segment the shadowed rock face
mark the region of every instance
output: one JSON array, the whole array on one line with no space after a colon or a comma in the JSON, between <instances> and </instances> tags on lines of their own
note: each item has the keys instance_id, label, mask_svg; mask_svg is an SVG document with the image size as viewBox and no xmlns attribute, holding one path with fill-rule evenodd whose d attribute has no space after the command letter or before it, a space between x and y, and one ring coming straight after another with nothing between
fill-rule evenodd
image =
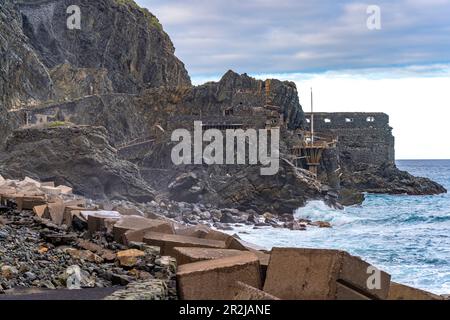
<instances>
[{"instance_id":1,"label":"shadowed rock face","mask_svg":"<svg viewBox=\"0 0 450 320\"><path fill-rule=\"evenodd\" d=\"M111 81L115 92L136 93L145 87L155 87L167 85L190 85L190 79L183 63L176 58L174 54L175 49L170 39L155 16L145 9L140 8L132 0L58 0L40 1L41 4L32 4L36 1L25 1L21 0L19 6L24 32L40 59L47 68L53 68L64 63L68 63L76 68L106 69L108 77ZM72 5L78 5L81 10L81 30L68 30L67 25L67 8Z\"/></svg>"},{"instance_id":2,"label":"shadowed rock face","mask_svg":"<svg viewBox=\"0 0 450 320\"><path fill-rule=\"evenodd\" d=\"M262 176L260 171L261 165L185 165L177 166L172 163L171 156L172 147L177 144L162 138L160 143L155 144L151 150L140 163L141 172L144 179L155 188L167 194L172 200L193 203L213 204L222 208L236 208L243 211L251 209L261 214L267 212L280 213L292 213L297 209L305 205L308 200L317 199L328 199L332 205L332 199L327 198L326 191L322 191L322 186L308 171L296 169L290 162L284 160L284 156L287 149L285 143L281 141L280 149L282 157L278 173L272 176Z\"/></svg>"},{"instance_id":3,"label":"shadowed rock face","mask_svg":"<svg viewBox=\"0 0 450 320\"><path fill-rule=\"evenodd\" d=\"M174 54L175 48L155 16L146 10L139 8L132 0L44 0L40 1L26 0L3 0L0 6L0 63L0 104L7 108L30 107L56 101L79 98L90 95L113 92L126 93L139 93L143 88L165 86L190 86L191 82L183 63ZM65 12L70 5L78 5L81 10L81 30L68 30L66 21L70 15Z\"/></svg>"},{"instance_id":4,"label":"shadowed rock face","mask_svg":"<svg viewBox=\"0 0 450 320\"><path fill-rule=\"evenodd\" d=\"M22 17L10 0L5 0L0 5L0 108L6 109L23 104L30 105L34 105L41 101L48 100L52 95L52 81L47 71L47 69L35 53L22 29Z\"/></svg>"},{"instance_id":5,"label":"shadowed rock face","mask_svg":"<svg viewBox=\"0 0 450 320\"><path fill-rule=\"evenodd\" d=\"M15 131L8 141L6 149L0 156L0 171L2 175L12 178L19 178L27 176L33 177L42 181L55 181L55 183L73 187L75 192L84 196L94 199L128 199L141 202L147 202L154 199L154 192L142 179L137 167L131 163L118 158L116 150L110 146L107 136L107 131L103 128L97 127L63 126L65 127L24 129Z\"/></svg>"}]
</instances>

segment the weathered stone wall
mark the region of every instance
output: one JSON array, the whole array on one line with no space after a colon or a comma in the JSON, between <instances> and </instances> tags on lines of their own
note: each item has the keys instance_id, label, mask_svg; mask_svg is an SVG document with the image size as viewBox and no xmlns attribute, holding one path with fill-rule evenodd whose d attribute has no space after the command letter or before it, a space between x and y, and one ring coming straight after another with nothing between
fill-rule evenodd
<instances>
[{"instance_id":1,"label":"weathered stone wall","mask_svg":"<svg viewBox=\"0 0 450 320\"><path fill-rule=\"evenodd\" d=\"M362 192L375 193L420 195L429 194L439 194L447 191L442 186L426 178L418 178L399 170L395 164L395 141L389 122L389 116L383 113L319 113L314 115L314 125L316 134L325 133L335 135L338 139L336 152L327 149L322 159L320 180L339 191L341 203L348 205L359 203L364 199ZM307 113L307 130L311 125L311 115Z\"/></svg>"},{"instance_id":2,"label":"weathered stone wall","mask_svg":"<svg viewBox=\"0 0 450 320\"><path fill-rule=\"evenodd\" d=\"M314 113L314 125L315 131L320 137L320 132L334 135L338 137L338 149L341 162L359 164L363 165L368 164L374 165L391 164L395 164L395 139L392 133L392 129L389 124L389 115L382 113ZM310 131L311 121L311 114L306 114L307 123L305 128Z\"/></svg>"},{"instance_id":3,"label":"weathered stone wall","mask_svg":"<svg viewBox=\"0 0 450 320\"><path fill-rule=\"evenodd\" d=\"M338 112L334 113L314 113L314 126L317 131L336 129L371 129L375 128L384 129L389 128L389 116L384 113L376 113L344 112ZM306 113L306 127L310 129L311 113Z\"/></svg>"}]
</instances>

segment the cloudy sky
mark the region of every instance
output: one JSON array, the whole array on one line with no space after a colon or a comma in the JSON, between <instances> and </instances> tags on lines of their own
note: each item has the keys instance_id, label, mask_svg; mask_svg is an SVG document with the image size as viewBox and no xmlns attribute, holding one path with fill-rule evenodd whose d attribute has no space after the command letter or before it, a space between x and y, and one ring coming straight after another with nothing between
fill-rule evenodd
<instances>
[{"instance_id":1,"label":"cloudy sky","mask_svg":"<svg viewBox=\"0 0 450 320\"><path fill-rule=\"evenodd\" d=\"M229 69L241 73L245 72L259 78L271 77L295 81L298 86L301 102L305 110L309 108L309 99L304 98L310 87L314 86L318 111L381 111L389 114L397 141L397 158L450 158L450 144L447 140L450 135L450 22L450 0L409 0L365 2L346 0L137 0L139 4L146 7L159 18L175 44L177 56L184 61L194 82L198 84L210 80L216 80ZM381 30L371 30L366 26L371 13L366 12L369 5L377 5L381 10Z\"/></svg>"}]
</instances>

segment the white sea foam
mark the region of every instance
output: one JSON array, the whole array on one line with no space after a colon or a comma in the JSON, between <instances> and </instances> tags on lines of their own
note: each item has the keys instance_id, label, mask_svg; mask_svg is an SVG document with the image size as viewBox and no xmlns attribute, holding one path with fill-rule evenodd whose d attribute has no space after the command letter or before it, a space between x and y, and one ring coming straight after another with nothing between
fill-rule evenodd
<instances>
[{"instance_id":1,"label":"white sea foam","mask_svg":"<svg viewBox=\"0 0 450 320\"><path fill-rule=\"evenodd\" d=\"M339 249L358 256L391 274L394 281L413 286L439 294L450 294L450 194L420 197L400 196L368 195L365 203L361 206L349 207L344 210L332 209L320 201L313 201L295 212L295 218L330 222L333 226L332 230L310 227L305 231L292 231L285 229L274 229L270 227L259 229L247 226L237 228L231 233L237 233L242 239L268 248L277 247L297 247ZM433 163L420 161L401 168L420 176L427 176L442 183L450 189L450 161Z\"/></svg>"},{"instance_id":2,"label":"white sea foam","mask_svg":"<svg viewBox=\"0 0 450 320\"><path fill-rule=\"evenodd\" d=\"M302 219L306 219L314 221L325 221L330 223L335 226L339 226L351 223L360 219L355 216L350 214L344 210L334 209L328 206L322 201L309 201L305 207L297 209L294 216L297 220Z\"/></svg>"}]
</instances>

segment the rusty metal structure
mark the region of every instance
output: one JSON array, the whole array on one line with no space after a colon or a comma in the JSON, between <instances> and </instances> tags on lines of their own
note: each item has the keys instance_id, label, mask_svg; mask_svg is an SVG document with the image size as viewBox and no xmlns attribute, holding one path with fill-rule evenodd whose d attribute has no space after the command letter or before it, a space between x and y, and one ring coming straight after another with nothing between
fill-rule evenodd
<instances>
[{"instance_id":1,"label":"rusty metal structure","mask_svg":"<svg viewBox=\"0 0 450 320\"><path fill-rule=\"evenodd\" d=\"M317 176L323 152L328 149L336 147L338 140L336 136L329 135L321 133L317 134L314 129L314 115L313 92L311 87L311 108L310 119L310 131L297 130L296 133L299 139L299 143L294 146L291 151L292 154L295 158L296 166L301 167L300 163L304 161L310 172Z\"/></svg>"}]
</instances>

